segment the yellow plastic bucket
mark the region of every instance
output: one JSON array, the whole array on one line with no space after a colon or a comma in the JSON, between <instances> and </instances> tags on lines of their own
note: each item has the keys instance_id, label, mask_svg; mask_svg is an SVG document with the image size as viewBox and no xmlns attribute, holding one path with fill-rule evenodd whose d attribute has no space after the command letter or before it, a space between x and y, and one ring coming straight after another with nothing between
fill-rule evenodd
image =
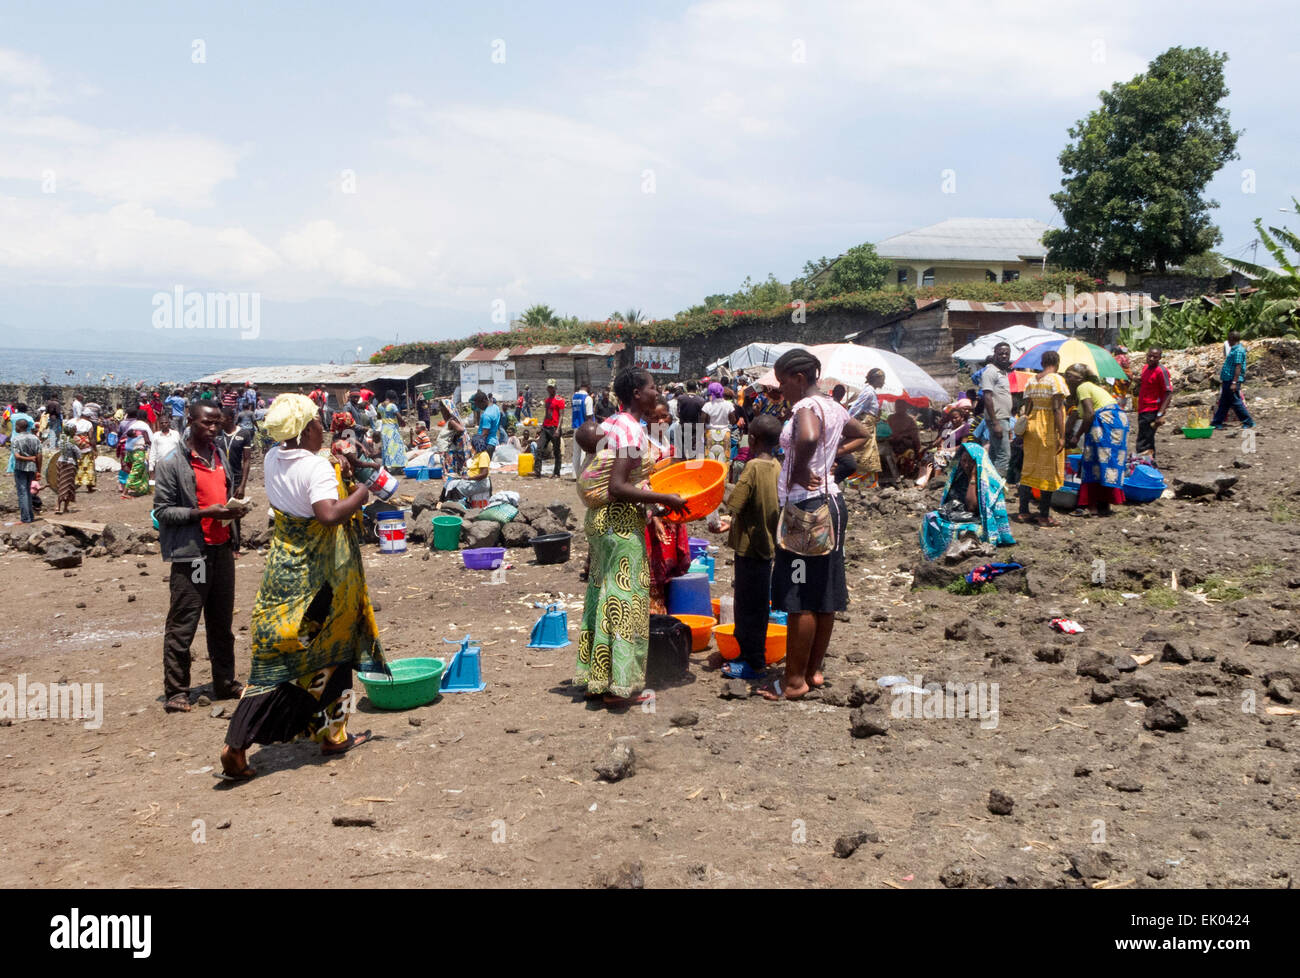
<instances>
[{"instance_id":1,"label":"yellow plastic bucket","mask_svg":"<svg viewBox=\"0 0 1300 978\"><path fill-rule=\"evenodd\" d=\"M521 477L529 475L533 472L535 460L533 455L528 453L523 453L518 456L518 473Z\"/></svg>"}]
</instances>

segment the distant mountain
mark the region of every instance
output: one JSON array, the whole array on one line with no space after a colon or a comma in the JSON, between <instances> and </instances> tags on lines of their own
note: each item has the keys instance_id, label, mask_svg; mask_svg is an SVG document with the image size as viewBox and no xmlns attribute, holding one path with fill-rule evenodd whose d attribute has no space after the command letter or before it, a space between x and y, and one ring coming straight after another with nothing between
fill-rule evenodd
<instances>
[{"instance_id":1,"label":"distant mountain","mask_svg":"<svg viewBox=\"0 0 1300 978\"><path fill-rule=\"evenodd\" d=\"M361 346L361 360L388 343L452 338L489 328L488 314L475 315L443 307L428 307L405 301L386 301L374 304L344 299L316 299L291 303L246 297L237 328L186 328L185 307L200 302L189 322L201 322L207 314L206 293L191 301L187 292L176 309L174 300L155 302L155 292L141 289L61 288L46 286L0 286L0 340L6 347L20 349L89 350L157 353L161 348L181 354L225 352L239 358L282 359L291 362L352 362ZM231 306L216 311L230 313Z\"/></svg>"}]
</instances>

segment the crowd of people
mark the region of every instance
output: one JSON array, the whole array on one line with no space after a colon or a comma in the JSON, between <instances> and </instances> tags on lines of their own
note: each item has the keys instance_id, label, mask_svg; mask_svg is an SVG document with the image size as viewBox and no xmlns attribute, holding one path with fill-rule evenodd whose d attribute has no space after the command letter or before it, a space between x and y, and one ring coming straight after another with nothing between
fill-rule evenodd
<instances>
[{"instance_id":1,"label":"crowd of people","mask_svg":"<svg viewBox=\"0 0 1300 978\"><path fill-rule=\"evenodd\" d=\"M268 405L252 386L147 392L136 405L47 402L34 416L23 403L5 409L4 429L23 522L30 522L43 459L53 459L59 513L74 503L76 490L95 491L95 461L102 445L116 452L123 496L152 494L162 558L171 565L164 643L164 705L170 713L190 710L191 643L203 621L216 698L239 698L220 760L226 778L252 777L248 747L311 736L326 754L343 753L369 736L347 732L352 671L387 668L359 557L370 473L379 466L399 469L420 456L446 466L443 501L481 503L490 492L491 463L504 444L548 459L560 475L566 408L589 556L575 676L587 695L613 709L643 699L652 615L666 613L666 587L691 567L683 497L653 490L649 476L666 466L710 456L728 466L727 519L710 518L734 553L734 615L739 657L723 669L728 677L752 682L767 699L798 699L824 684L823 663L838 613L847 609L845 490L909 484L923 490L939 474L946 478L937 506L921 519L920 547L932 559L966 538L1000 546L1014 543L1007 507L1008 486L1017 487L1019 523L1053 528L1052 499L1066 482L1066 450L1079 443L1077 513L1104 516L1121 503L1130 455L1124 385L1105 385L1085 364L1062 365L1052 351L1019 393L1009 390L1010 348L1000 343L965 392L941 409L884 394L885 373L872 370L851 399L840 383L825 391L818 359L805 349L790 350L775 363L773 387L740 378L706 378L659 390L651 372L622 370L607 392L578 387L568 405L552 380L535 419L528 387L512 404L500 405L480 390L466 412L445 400L419 402L408 426L403 397L358 388L335 408L322 390L281 394ZM253 451L262 450L264 487L275 525L251 622L252 668L247 685L236 679L233 647L234 578ZM1156 434L1168 411L1174 384L1154 347L1131 385L1138 421L1136 455L1154 463ZM1216 427L1234 410L1245 426L1254 426L1240 393L1247 369L1244 349L1234 333L1224 358ZM787 615L787 651L780 674L768 669L764 644L773 611ZM536 438L520 440L535 420Z\"/></svg>"}]
</instances>

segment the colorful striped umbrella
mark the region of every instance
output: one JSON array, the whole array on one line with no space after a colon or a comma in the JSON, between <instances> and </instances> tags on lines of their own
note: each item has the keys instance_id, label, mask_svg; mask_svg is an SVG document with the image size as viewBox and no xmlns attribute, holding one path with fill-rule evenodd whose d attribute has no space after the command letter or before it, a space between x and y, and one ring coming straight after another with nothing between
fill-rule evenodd
<instances>
[{"instance_id":1,"label":"colorful striped umbrella","mask_svg":"<svg viewBox=\"0 0 1300 978\"><path fill-rule=\"evenodd\" d=\"M1012 365L1012 370L1032 369L1036 371L1042 368L1042 354L1050 350L1057 351L1060 358L1059 371L1063 373L1071 365L1081 363L1088 367L1100 378L1117 380L1126 378L1126 374L1113 357L1100 346L1073 338L1063 338L1037 344L1024 352Z\"/></svg>"}]
</instances>

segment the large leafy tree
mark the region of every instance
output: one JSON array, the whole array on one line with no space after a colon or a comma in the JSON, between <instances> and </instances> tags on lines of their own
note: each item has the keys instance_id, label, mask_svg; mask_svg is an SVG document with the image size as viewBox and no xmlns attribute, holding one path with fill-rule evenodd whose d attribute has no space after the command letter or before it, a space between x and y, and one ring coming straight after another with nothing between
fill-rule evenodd
<instances>
[{"instance_id":1,"label":"large leafy tree","mask_svg":"<svg viewBox=\"0 0 1300 978\"><path fill-rule=\"evenodd\" d=\"M1069 130L1070 141L1060 155L1063 190L1051 196L1066 226L1047 232L1043 238L1053 264L1100 274L1108 270L1165 272L1168 267L1206 251L1221 241L1221 234L1209 217L1218 202L1202 197L1208 182L1221 167L1237 157L1236 145L1240 132L1231 128L1228 111L1221 104L1228 94L1223 69L1228 55L1200 48L1172 47L1150 63L1147 71L1100 94L1101 106Z\"/></svg>"}]
</instances>

